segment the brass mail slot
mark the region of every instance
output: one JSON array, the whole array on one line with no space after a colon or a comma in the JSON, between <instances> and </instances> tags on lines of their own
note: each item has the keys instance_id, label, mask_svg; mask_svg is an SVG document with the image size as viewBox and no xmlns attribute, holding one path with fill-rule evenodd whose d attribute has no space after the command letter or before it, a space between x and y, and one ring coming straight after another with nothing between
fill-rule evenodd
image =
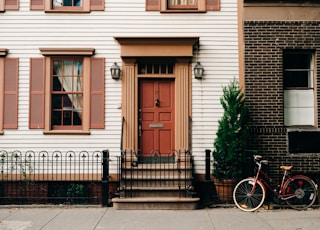
<instances>
[{"instance_id":1,"label":"brass mail slot","mask_svg":"<svg viewBox=\"0 0 320 230\"><path fill-rule=\"evenodd\" d=\"M161 123L157 124L149 124L149 128L163 128L164 125Z\"/></svg>"}]
</instances>

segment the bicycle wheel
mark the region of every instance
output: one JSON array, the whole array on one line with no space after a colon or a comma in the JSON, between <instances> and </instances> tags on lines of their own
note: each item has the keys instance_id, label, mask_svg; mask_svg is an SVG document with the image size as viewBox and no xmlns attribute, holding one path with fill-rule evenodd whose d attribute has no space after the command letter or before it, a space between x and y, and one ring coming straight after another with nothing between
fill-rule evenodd
<instances>
[{"instance_id":1,"label":"bicycle wheel","mask_svg":"<svg viewBox=\"0 0 320 230\"><path fill-rule=\"evenodd\" d=\"M262 182L258 181L255 185L255 187L253 191L254 183L254 178L246 178L248 179L244 179L237 184L234 189L233 194L233 198L234 202L238 208L244 211L254 211L258 209L263 203L265 199L265 190L263 185Z\"/></svg>"},{"instance_id":2,"label":"bicycle wheel","mask_svg":"<svg viewBox=\"0 0 320 230\"><path fill-rule=\"evenodd\" d=\"M287 200L286 199L287 204L293 208L298 210L302 210L306 209L311 206L312 206L315 201L317 193L317 190L313 181L309 178L301 175L297 175L290 178L289 178L284 186L284 197L285 197L290 194L294 194L295 196Z\"/></svg>"}]
</instances>

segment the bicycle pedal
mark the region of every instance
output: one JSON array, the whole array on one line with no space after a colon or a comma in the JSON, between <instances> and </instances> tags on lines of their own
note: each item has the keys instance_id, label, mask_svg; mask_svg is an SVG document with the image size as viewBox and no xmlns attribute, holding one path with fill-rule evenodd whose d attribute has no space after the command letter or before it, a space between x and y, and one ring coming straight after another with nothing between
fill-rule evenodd
<instances>
[{"instance_id":1,"label":"bicycle pedal","mask_svg":"<svg viewBox=\"0 0 320 230\"><path fill-rule=\"evenodd\" d=\"M248 207L247 205L243 204L240 206L245 209L249 208Z\"/></svg>"}]
</instances>

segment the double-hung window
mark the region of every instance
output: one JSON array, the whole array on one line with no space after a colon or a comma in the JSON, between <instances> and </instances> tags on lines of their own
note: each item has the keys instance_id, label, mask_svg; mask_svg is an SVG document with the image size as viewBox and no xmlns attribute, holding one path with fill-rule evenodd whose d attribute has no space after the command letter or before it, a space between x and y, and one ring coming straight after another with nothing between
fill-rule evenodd
<instances>
[{"instance_id":1,"label":"double-hung window","mask_svg":"<svg viewBox=\"0 0 320 230\"><path fill-rule=\"evenodd\" d=\"M70 12L75 13L89 13L96 10L98 11L102 11L104 10L105 0L30 0L30 9L33 10L43 10L48 13Z\"/></svg>"},{"instance_id":2,"label":"double-hung window","mask_svg":"<svg viewBox=\"0 0 320 230\"><path fill-rule=\"evenodd\" d=\"M71 9L73 8L77 8L82 7L82 0L53 0L53 9L65 8L69 8Z\"/></svg>"},{"instance_id":3,"label":"double-hung window","mask_svg":"<svg viewBox=\"0 0 320 230\"><path fill-rule=\"evenodd\" d=\"M286 50L283 54L283 66L284 68L283 73L284 95L284 122L286 126L315 126L315 102L314 79L314 54L312 51L300 50Z\"/></svg>"},{"instance_id":4,"label":"double-hung window","mask_svg":"<svg viewBox=\"0 0 320 230\"><path fill-rule=\"evenodd\" d=\"M220 0L145 0L146 2L146 10L149 11L159 11L162 13L203 13L207 11L216 11L220 10Z\"/></svg>"}]
</instances>

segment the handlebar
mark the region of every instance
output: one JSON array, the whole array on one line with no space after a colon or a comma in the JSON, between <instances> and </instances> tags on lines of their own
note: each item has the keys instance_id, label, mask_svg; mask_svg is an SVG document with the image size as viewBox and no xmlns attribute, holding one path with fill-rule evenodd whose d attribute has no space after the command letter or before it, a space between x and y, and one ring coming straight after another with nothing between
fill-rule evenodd
<instances>
[{"instance_id":1,"label":"handlebar","mask_svg":"<svg viewBox=\"0 0 320 230\"><path fill-rule=\"evenodd\" d=\"M255 163L260 163L268 165L266 164L268 164L268 160L262 160L262 156L260 155L253 155Z\"/></svg>"}]
</instances>

